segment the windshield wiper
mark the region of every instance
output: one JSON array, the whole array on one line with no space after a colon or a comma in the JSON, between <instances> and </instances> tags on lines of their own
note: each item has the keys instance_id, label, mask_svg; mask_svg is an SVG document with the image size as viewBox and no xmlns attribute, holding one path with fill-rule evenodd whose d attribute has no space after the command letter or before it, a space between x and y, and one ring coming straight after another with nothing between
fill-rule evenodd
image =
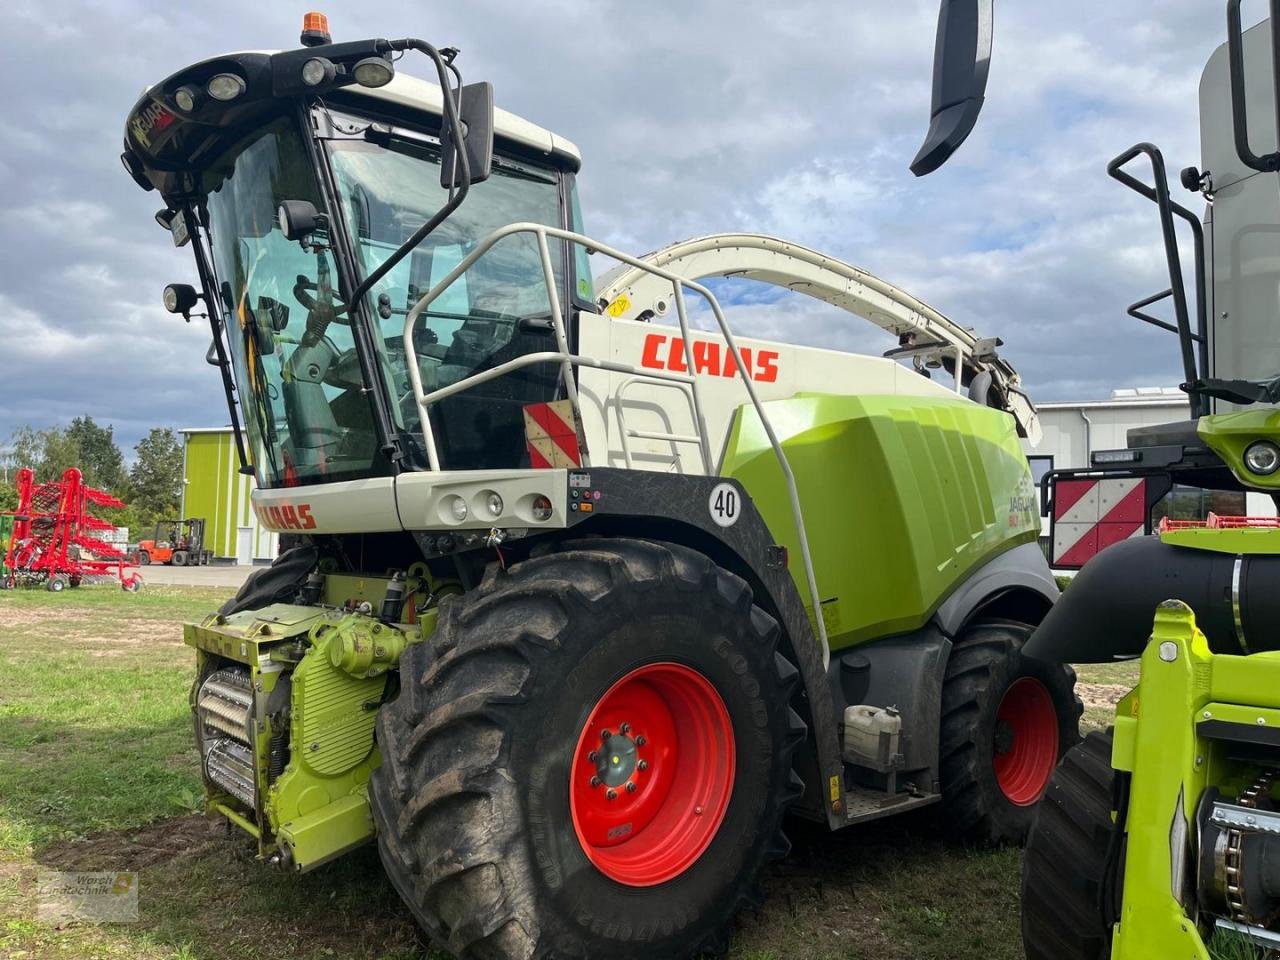
<instances>
[{"instance_id":1,"label":"windshield wiper","mask_svg":"<svg viewBox=\"0 0 1280 960\"><path fill-rule=\"evenodd\" d=\"M400 154L414 158L439 162L442 153L437 142L395 129L371 126L364 131L364 139L368 142Z\"/></svg>"},{"instance_id":2,"label":"windshield wiper","mask_svg":"<svg viewBox=\"0 0 1280 960\"><path fill-rule=\"evenodd\" d=\"M524 167L505 162L500 157L495 157L493 163L494 167L502 170L505 176L515 179L547 185L557 185L555 177L542 174Z\"/></svg>"},{"instance_id":3,"label":"windshield wiper","mask_svg":"<svg viewBox=\"0 0 1280 960\"><path fill-rule=\"evenodd\" d=\"M437 162L441 161L441 150L436 140L396 128L369 126L363 133L365 141L411 158ZM559 182L556 177L495 155L492 162L494 167L503 171L504 175L514 179L554 186Z\"/></svg>"}]
</instances>

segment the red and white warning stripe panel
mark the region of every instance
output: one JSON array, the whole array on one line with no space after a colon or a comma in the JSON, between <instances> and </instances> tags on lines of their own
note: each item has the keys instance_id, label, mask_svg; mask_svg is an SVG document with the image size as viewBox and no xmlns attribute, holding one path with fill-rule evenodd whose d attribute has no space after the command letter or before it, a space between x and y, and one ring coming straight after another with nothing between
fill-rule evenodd
<instances>
[{"instance_id":1,"label":"red and white warning stripe panel","mask_svg":"<svg viewBox=\"0 0 1280 960\"><path fill-rule=\"evenodd\" d=\"M532 469L541 469L577 467L582 465L582 451L585 447L581 426L571 401L567 399L555 402L528 404L523 407L526 441Z\"/></svg>"},{"instance_id":2,"label":"red and white warning stripe panel","mask_svg":"<svg viewBox=\"0 0 1280 960\"><path fill-rule=\"evenodd\" d=\"M1061 479L1054 482L1053 505L1053 565L1063 567L1081 567L1092 557L1105 548L1125 539L1145 535L1147 514L1146 481L1141 478L1117 478L1113 479Z\"/></svg>"}]
</instances>

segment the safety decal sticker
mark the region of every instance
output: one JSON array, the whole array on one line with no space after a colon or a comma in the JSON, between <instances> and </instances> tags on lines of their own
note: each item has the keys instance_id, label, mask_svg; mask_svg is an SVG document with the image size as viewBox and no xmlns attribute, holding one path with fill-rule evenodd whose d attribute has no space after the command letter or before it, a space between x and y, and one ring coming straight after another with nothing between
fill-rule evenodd
<instances>
[{"instance_id":1,"label":"safety decal sticker","mask_svg":"<svg viewBox=\"0 0 1280 960\"><path fill-rule=\"evenodd\" d=\"M1146 535L1146 485L1142 478L1090 479L1058 480L1054 485L1053 503L1054 511L1052 563L1056 566L1067 568L1080 568L1090 558L1116 542Z\"/></svg>"},{"instance_id":2,"label":"safety decal sticker","mask_svg":"<svg viewBox=\"0 0 1280 960\"><path fill-rule=\"evenodd\" d=\"M720 483L713 488L710 494L708 503L710 515L714 523L723 528L730 527L737 522L741 509L741 495L737 488L728 483Z\"/></svg>"},{"instance_id":3,"label":"safety decal sticker","mask_svg":"<svg viewBox=\"0 0 1280 960\"><path fill-rule=\"evenodd\" d=\"M581 426L571 401L567 400L530 404L523 406L526 442L530 458L530 466L535 469L582 467L582 451L585 447Z\"/></svg>"}]
</instances>

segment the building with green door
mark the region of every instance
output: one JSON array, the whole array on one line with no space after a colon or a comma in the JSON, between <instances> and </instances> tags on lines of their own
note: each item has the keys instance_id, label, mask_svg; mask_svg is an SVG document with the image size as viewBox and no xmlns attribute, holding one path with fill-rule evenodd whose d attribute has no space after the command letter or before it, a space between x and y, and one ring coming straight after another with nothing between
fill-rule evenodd
<instances>
[{"instance_id":1,"label":"building with green door","mask_svg":"<svg viewBox=\"0 0 1280 960\"><path fill-rule=\"evenodd\" d=\"M261 525L251 507L250 496L255 482L253 477L240 473L233 433L230 427L187 428L180 431L184 438L184 477L180 516L184 518L203 518L206 522L206 549L212 550L217 561L246 564L271 561L277 554L279 536Z\"/></svg>"}]
</instances>

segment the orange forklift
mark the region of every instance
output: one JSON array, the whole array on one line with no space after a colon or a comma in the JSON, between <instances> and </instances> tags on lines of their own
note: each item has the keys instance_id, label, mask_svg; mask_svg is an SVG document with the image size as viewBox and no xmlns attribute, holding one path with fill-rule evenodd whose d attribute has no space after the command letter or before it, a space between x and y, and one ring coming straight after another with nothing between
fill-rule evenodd
<instances>
[{"instance_id":1,"label":"orange forklift","mask_svg":"<svg viewBox=\"0 0 1280 960\"><path fill-rule=\"evenodd\" d=\"M178 566L207 565L212 558L212 551L204 549L205 522L203 518L161 520L157 523L153 538L139 541L136 552L136 560L140 565L159 564Z\"/></svg>"}]
</instances>

